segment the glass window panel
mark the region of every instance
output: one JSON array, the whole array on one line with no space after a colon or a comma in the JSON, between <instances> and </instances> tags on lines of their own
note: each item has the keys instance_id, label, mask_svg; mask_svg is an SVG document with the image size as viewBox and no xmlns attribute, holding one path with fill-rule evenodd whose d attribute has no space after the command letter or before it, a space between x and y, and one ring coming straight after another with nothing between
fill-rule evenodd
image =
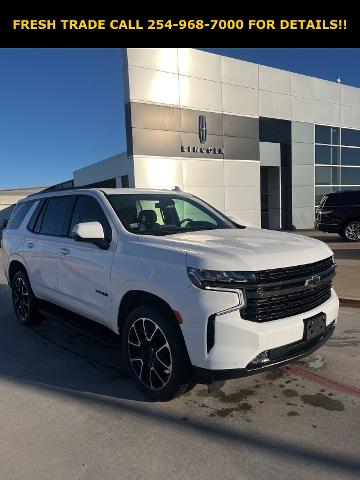
<instances>
[{"instance_id":1,"label":"glass window panel","mask_svg":"<svg viewBox=\"0 0 360 480\"><path fill-rule=\"evenodd\" d=\"M340 163L339 147L333 147L321 145L316 145L315 150L315 162L316 164L333 165L339 165Z\"/></svg>"},{"instance_id":2,"label":"glass window panel","mask_svg":"<svg viewBox=\"0 0 360 480\"><path fill-rule=\"evenodd\" d=\"M316 143L339 145L339 128L337 127L330 127L326 126L316 125L315 128L315 139Z\"/></svg>"},{"instance_id":3,"label":"glass window panel","mask_svg":"<svg viewBox=\"0 0 360 480\"><path fill-rule=\"evenodd\" d=\"M342 184L345 185L360 185L360 168L343 167L341 170L342 170L341 174Z\"/></svg>"},{"instance_id":4,"label":"glass window panel","mask_svg":"<svg viewBox=\"0 0 360 480\"><path fill-rule=\"evenodd\" d=\"M342 205L360 205L360 188L358 191L354 191L354 187L345 187L341 190L345 192L341 195L342 201ZM347 190L353 190L351 191L345 191Z\"/></svg>"},{"instance_id":5,"label":"glass window panel","mask_svg":"<svg viewBox=\"0 0 360 480\"><path fill-rule=\"evenodd\" d=\"M354 148L349 148L343 147L341 151L342 158L341 163L342 161L342 165L349 165L360 166L360 149Z\"/></svg>"},{"instance_id":6,"label":"glass window panel","mask_svg":"<svg viewBox=\"0 0 360 480\"><path fill-rule=\"evenodd\" d=\"M93 197L84 195L78 197L71 221L70 236L72 236L72 231L76 224L87 222L91 222L95 221L99 222L102 226L104 231L105 238L111 242L111 227L107 219L106 215L97 200Z\"/></svg>"},{"instance_id":7,"label":"glass window panel","mask_svg":"<svg viewBox=\"0 0 360 480\"><path fill-rule=\"evenodd\" d=\"M56 197L50 198L45 209L43 219L41 224L40 233L47 235L62 236L66 236L68 233L71 211L74 199L74 196L68 196L60 197Z\"/></svg>"},{"instance_id":8,"label":"glass window panel","mask_svg":"<svg viewBox=\"0 0 360 480\"><path fill-rule=\"evenodd\" d=\"M332 187L316 187L315 190L315 205L319 205L324 195L329 194L327 193L332 193L333 190Z\"/></svg>"},{"instance_id":9,"label":"glass window panel","mask_svg":"<svg viewBox=\"0 0 360 480\"><path fill-rule=\"evenodd\" d=\"M332 181L332 169L329 167L316 167L315 170L315 181L316 185L331 185Z\"/></svg>"},{"instance_id":10,"label":"glass window panel","mask_svg":"<svg viewBox=\"0 0 360 480\"><path fill-rule=\"evenodd\" d=\"M27 202L18 203L14 209L11 215L8 223L7 226L8 229L15 229L19 228L22 222L31 208L35 202L36 201L25 201Z\"/></svg>"},{"instance_id":11,"label":"glass window panel","mask_svg":"<svg viewBox=\"0 0 360 480\"><path fill-rule=\"evenodd\" d=\"M342 145L356 146L360 146L360 130L344 129L342 129L341 134L341 141Z\"/></svg>"},{"instance_id":12,"label":"glass window panel","mask_svg":"<svg viewBox=\"0 0 360 480\"><path fill-rule=\"evenodd\" d=\"M341 185L341 168L339 167L333 167L332 170L332 184L335 185Z\"/></svg>"}]
</instances>

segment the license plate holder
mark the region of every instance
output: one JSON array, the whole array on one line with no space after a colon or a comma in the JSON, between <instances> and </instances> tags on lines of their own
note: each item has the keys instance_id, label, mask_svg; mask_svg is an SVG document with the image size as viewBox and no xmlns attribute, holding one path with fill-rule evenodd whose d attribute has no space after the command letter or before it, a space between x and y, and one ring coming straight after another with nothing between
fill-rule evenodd
<instances>
[{"instance_id":1,"label":"license plate holder","mask_svg":"<svg viewBox=\"0 0 360 480\"><path fill-rule=\"evenodd\" d=\"M309 341L324 335L326 330L326 313L321 313L309 318L304 319L304 340Z\"/></svg>"}]
</instances>

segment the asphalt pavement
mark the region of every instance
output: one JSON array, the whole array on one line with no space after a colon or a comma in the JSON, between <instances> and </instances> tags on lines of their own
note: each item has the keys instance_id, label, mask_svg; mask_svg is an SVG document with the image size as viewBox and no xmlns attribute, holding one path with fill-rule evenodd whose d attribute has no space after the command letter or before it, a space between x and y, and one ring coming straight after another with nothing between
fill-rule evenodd
<instances>
[{"instance_id":1,"label":"asphalt pavement","mask_svg":"<svg viewBox=\"0 0 360 480\"><path fill-rule=\"evenodd\" d=\"M295 364L251 377L231 381L209 393L207 387L199 385L190 393L171 402L159 404L148 402L123 370L119 348L100 335L88 336L72 326L49 319L32 329L18 325L12 311L9 289L0 273L0 423L0 480L61 480L176 479L271 480L360 478L360 378L359 369L360 309L342 309L338 326L332 339L313 355Z\"/></svg>"}]
</instances>

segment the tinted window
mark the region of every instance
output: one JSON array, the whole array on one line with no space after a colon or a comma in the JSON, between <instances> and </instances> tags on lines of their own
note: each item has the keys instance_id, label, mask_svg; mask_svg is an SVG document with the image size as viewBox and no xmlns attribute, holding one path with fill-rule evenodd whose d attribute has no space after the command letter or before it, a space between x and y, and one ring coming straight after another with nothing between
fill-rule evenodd
<instances>
[{"instance_id":1,"label":"tinted window","mask_svg":"<svg viewBox=\"0 0 360 480\"><path fill-rule=\"evenodd\" d=\"M343 194L344 198L344 204L349 205L360 205L360 191L356 191L358 192L347 192Z\"/></svg>"},{"instance_id":2,"label":"tinted window","mask_svg":"<svg viewBox=\"0 0 360 480\"><path fill-rule=\"evenodd\" d=\"M124 188L128 188L129 186L129 179L128 175L123 175L122 177L121 175L121 179L122 187Z\"/></svg>"},{"instance_id":3,"label":"tinted window","mask_svg":"<svg viewBox=\"0 0 360 480\"><path fill-rule=\"evenodd\" d=\"M30 220L27 226L28 230L33 231L35 230L35 225L36 225L39 214L43 208L45 203L46 203L46 199L41 199L43 200L40 200L32 215Z\"/></svg>"},{"instance_id":4,"label":"tinted window","mask_svg":"<svg viewBox=\"0 0 360 480\"><path fill-rule=\"evenodd\" d=\"M59 236L67 236L68 234L71 212L74 200L74 196L64 196L62 197L55 197L48 199L44 212L40 228L40 234Z\"/></svg>"},{"instance_id":5,"label":"tinted window","mask_svg":"<svg viewBox=\"0 0 360 480\"><path fill-rule=\"evenodd\" d=\"M339 128L335 127L330 127L326 126L316 125L315 128L315 142L318 143L331 145L338 145L339 143Z\"/></svg>"},{"instance_id":6,"label":"tinted window","mask_svg":"<svg viewBox=\"0 0 360 480\"><path fill-rule=\"evenodd\" d=\"M332 181L332 171L331 167L316 167L315 172L315 176L316 180L315 181L317 185L331 185Z\"/></svg>"},{"instance_id":7,"label":"tinted window","mask_svg":"<svg viewBox=\"0 0 360 480\"><path fill-rule=\"evenodd\" d=\"M342 129L341 136L341 141L342 145L356 146L360 146L360 130Z\"/></svg>"},{"instance_id":8,"label":"tinted window","mask_svg":"<svg viewBox=\"0 0 360 480\"><path fill-rule=\"evenodd\" d=\"M337 194L332 194L334 195L328 195L326 201L327 202L324 202L323 206L329 207L330 206L338 206L342 205L342 199L341 195Z\"/></svg>"},{"instance_id":9,"label":"tinted window","mask_svg":"<svg viewBox=\"0 0 360 480\"><path fill-rule=\"evenodd\" d=\"M333 167L332 170L332 184L335 185L340 185L341 183L341 168L339 167Z\"/></svg>"},{"instance_id":10,"label":"tinted window","mask_svg":"<svg viewBox=\"0 0 360 480\"><path fill-rule=\"evenodd\" d=\"M77 197L77 200L72 218L70 230L70 235L73 228L76 224L80 223L97 221L101 224L104 230L105 238L111 240L111 228L106 216L102 208L98 202L94 197L82 195Z\"/></svg>"},{"instance_id":11,"label":"tinted window","mask_svg":"<svg viewBox=\"0 0 360 480\"><path fill-rule=\"evenodd\" d=\"M32 201L28 201L17 204L12 213L7 226L8 229L15 229L19 228L22 222L32 206L34 205L35 201L36 200Z\"/></svg>"},{"instance_id":12,"label":"tinted window","mask_svg":"<svg viewBox=\"0 0 360 480\"><path fill-rule=\"evenodd\" d=\"M349 165L360 166L360 149L356 148L349 148L343 147L341 152L342 156L342 165Z\"/></svg>"},{"instance_id":13,"label":"tinted window","mask_svg":"<svg viewBox=\"0 0 360 480\"><path fill-rule=\"evenodd\" d=\"M357 168L345 167L343 168L342 169L342 184L345 185L360 185L360 168Z\"/></svg>"},{"instance_id":14,"label":"tinted window","mask_svg":"<svg viewBox=\"0 0 360 480\"><path fill-rule=\"evenodd\" d=\"M315 163L317 164L338 165L339 163L339 148L337 147L333 147L322 145L316 145L315 154Z\"/></svg>"}]
</instances>

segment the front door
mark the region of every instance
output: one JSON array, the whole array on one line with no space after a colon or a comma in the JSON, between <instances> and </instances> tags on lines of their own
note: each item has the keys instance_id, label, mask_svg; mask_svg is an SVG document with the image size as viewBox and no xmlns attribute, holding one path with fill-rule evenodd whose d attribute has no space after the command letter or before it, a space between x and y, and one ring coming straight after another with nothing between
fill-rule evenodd
<instances>
[{"instance_id":1,"label":"front door","mask_svg":"<svg viewBox=\"0 0 360 480\"><path fill-rule=\"evenodd\" d=\"M105 324L109 323L110 301L110 276L116 242L116 229L111 227L110 221L98 200L93 196L83 194L77 196L76 202L70 226L68 238L63 238L59 246L58 275L58 282L59 302L68 309L98 322ZM105 236L111 240L109 249L103 250L91 242L77 242L72 237L72 229L77 223L99 221L103 227Z\"/></svg>"}]
</instances>

